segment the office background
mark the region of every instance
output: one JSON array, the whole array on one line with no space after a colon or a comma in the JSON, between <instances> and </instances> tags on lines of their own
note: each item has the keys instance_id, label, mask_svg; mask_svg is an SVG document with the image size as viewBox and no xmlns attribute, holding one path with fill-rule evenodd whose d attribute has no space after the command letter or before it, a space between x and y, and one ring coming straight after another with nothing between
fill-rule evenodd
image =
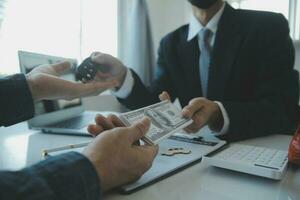
<instances>
[{"instance_id":1,"label":"office background","mask_svg":"<svg viewBox=\"0 0 300 200\"><path fill-rule=\"evenodd\" d=\"M185 0L147 0L149 13L151 22L153 41L154 44L155 56L161 39L163 37L171 31L174 30L180 26L189 22L190 17L191 13L191 9L189 3ZM264 9L273 10L276 12L282 12L287 18L294 19L289 21L292 24L293 28L291 27L295 40L294 44L296 49L296 61L295 66L298 71L300 71L300 43L299 39L300 35L299 31L300 21L300 0L274 0L263 0L265 1L257 0L247 0L243 2L239 2L238 0L227 1L231 3L236 7L240 7L244 6L250 8ZM120 18L120 29L123 30L119 40L119 54L120 58L125 59L124 53L127 49L124 44L128 40L125 40L129 37L125 34L131 32L125 28L127 28L128 18ZM132 7L136 0L121 0L119 4L119 10L122 16L128 16L131 11ZM114 102L112 107L116 108L118 107L118 103L112 97L111 102ZM91 101L96 98L90 98ZM102 107L98 107L98 109L102 109ZM245 3L241 5L239 3Z\"/></svg>"},{"instance_id":2,"label":"office background","mask_svg":"<svg viewBox=\"0 0 300 200\"><path fill-rule=\"evenodd\" d=\"M139 30L144 29L138 21L132 22L135 19L133 14L135 8L145 9L140 2L146 2L149 13L149 22L151 26L147 30L151 32L150 37L153 45L146 54L153 52L153 58L155 61L156 53L160 39L166 34L184 24L188 23L190 18L191 12L190 6L187 0L82 0L46 0L42 1L36 0L28 0L24 1L12 0L0 0L0 25L3 18L4 19L0 30L0 73L8 74L18 72L18 63L16 50L20 49L53 55L76 58L80 60L88 56L90 52L96 50L105 52L117 56L127 63L131 64L129 56L135 53L130 51L128 47L130 40L130 34L135 31L135 34L140 34ZM235 7L272 10L276 12L281 12L290 20L292 35L296 40L299 40L300 34L300 0L228 0ZM120 104L107 92L98 97L94 97L85 99L84 103L87 109L103 111L108 109L113 110L120 110ZM300 70L300 42L295 40L296 56L296 69ZM133 28L133 24L137 25L135 30ZM140 13L145 14L146 9Z\"/></svg>"}]
</instances>

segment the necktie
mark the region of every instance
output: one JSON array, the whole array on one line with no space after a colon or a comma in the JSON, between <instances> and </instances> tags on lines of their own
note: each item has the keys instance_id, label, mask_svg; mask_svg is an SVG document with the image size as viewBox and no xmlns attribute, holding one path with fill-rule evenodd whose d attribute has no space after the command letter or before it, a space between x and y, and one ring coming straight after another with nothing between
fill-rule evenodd
<instances>
[{"instance_id":1,"label":"necktie","mask_svg":"<svg viewBox=\"0 0 300 200\"><path fill-rule=\"evenodd\" d=\"M209 74L209 69L211 58L211 47L209 43L210 38L212 33L209 29L204 28L200 31L199 35L200 39L200 63L199 61L200 67L200 77L202 89L203 96L206 97L207 97L208 82Z\"/></svg>"}]
</instances>

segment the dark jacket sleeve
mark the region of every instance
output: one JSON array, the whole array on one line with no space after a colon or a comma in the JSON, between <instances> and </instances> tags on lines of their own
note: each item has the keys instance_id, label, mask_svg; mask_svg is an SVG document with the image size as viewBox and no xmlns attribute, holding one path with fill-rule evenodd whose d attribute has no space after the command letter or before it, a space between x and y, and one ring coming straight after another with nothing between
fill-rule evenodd
<instances>
[{"instance_id":1,"label":"dark jacket sleeve","mask_svg":"<svg viewBox=\"0 0 300 200\"><path fill-rule=\"evenodd\" d=\"M158 58L157 65L155 69L155 76L154 80L149 87L145 86L137 74L132 70L133 77L135 82L131 93L126 99L117 99L125 106L130 109L136 109L150 105L159 102L159 96L163 91L167 91L174 100L177 96L175 88L170 79L170 73L166 66L166 61L164 53L164 38L160 44L158 52Z\"/></svg>"},{"instance_id":2,"label":"dark jacket sleeve","mask_svg":"<svg viewBox=\"0 0 300 200\"><path fill-rule=\"evenodd\" d=\"M77 200L75 199L98 200L100 197L100 185L98 175L90 161L82 155L78 153L70 153L59 156L50 158L40 163L29 168L14 172L0 172L0 199L4 199L15 200L19 199L28 200L36 199L55 200ZM24 75L19 74L0 79L0 126L7 126L28 119L33 116L34 112L33 101L31 94Z\"/></svg>"},{"instance_id":3,"label":"dark jacket sleeve","mask_svg":"<svg viewBox=\"0 0 300 200\"><path fill-rule=\"evenodd\" d=\"M10 76L0 79L0 126L9 126L28 119L34 116L34 112L33 101L31 93L25 77L23 74L18 74Z\"/></svg>"},{"instance_id":4,"label":"dark jacket sleeve","mask_svg":"<svg viewBox=\"0 0 300 200\"><path fill-rule=\"evenodd\" d=\"M299 104L299 75L294 69L295 52L292 41L289 35L289 30L288 23L282 15L278 15L268 26L264 34L264 40L262 44L262 57L259 66L258 76L256 80L256 90L252 100L243 102L235 101L224 101L222 102L228 114L230 121L229 132L221 139L234 140L277 133L278 134L285 134L294 132L292 129L296 127L300 120L298 102Z\"/></svg>"},{"instance_id":5,"label":"dark jacket sleeve","mask_svg":"<svg viewBox=\"0 0 300 200\"><path fill-rule=\"evenodd\" d=\"M78 153L73 152L71 153L65 154L55 157L50 158L40 163L29 168L26 168L20 171L14 172L0 172L0 199L15 200L19 199L26 200L40 199L47 200L100 200L100 186L99 179L94 167L86 157Z\"/></svg>"}]
</instances>

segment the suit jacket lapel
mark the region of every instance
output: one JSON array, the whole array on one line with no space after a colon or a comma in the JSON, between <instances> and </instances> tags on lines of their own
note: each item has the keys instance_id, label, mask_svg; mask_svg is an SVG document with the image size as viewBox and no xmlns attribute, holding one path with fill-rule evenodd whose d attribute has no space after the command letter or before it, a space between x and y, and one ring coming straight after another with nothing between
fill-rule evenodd
<instances>
[{"instance_id":1,"label":"suit jacket lapel","mask_svg":"<svg viewBox=\"0 0 300 200\"><path fill-rule=\"evenodd\" d=\"M238 48L241 41L241 38L239 34L236 26L238 26L233 22L236 20L234 15L236 11L232 7L227 4L224 11L222 18L220 20L218 30L216 36L214 48L212 58L212 62L210 67L208 89L208 98L215 100L222 100L224 95L224 91L226 87L226 84L229 78L234 61L238 52Z\"/></svg>"},{"instance_id":2,"label":"suit jacket lapel","mask_svg":"<svg viewBox=\"0 0 300 200\"><path fill-rule=\"evenodd\" d=\"M180 59L180 64L183 70L182 70L185 76L185 79L188 84L188 88L186 88L187 91L191 91L190 96L191 98L198 97L202 96L202 92L201 87L199 69L199 58L200 54L198 42L197 37L196 37L192 40L188 42L186 37L184 37L182 42L178 45L178 56Z\"/></svg>"}]
</instances>

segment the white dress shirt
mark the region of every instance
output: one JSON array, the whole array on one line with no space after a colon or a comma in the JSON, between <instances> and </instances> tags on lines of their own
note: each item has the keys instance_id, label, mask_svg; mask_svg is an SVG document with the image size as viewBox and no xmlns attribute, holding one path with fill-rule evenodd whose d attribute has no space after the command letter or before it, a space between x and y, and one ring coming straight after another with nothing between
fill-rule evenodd
<instances>
[{"instance_id":1,"label":"white dress shirt","mask_svg":"<svg viewBox=\"0 0 300 200\"><path fill-rule=\"evenodd\" d=\"M189 32L187 40L188 41L192 40L194 37L199 37L199 33L203 28L207 28L211 30L213 34L210 41L211 46L213 46L214 45L216 33L218 28L218 24L222 15L224 11L225 6L224 2L222 7L208 23L205 27L199 22L195 16L192 16L189 26ZM116 97L125 99L129 96L132 91L134 84L134 79L131 71L128 68L127 72L126 77L123 84L118 91L112 91L112 92ZM221 131L217 133L215 131L214 134L217 135L221 135L225 134L228 130L230 122L227 112L224 107L222 103L216 101L216 102L220 109L222 113L224 121L224 124ZM200 42L200 39L198 38L198 42Z\"/></svg>"}]
</instances>

